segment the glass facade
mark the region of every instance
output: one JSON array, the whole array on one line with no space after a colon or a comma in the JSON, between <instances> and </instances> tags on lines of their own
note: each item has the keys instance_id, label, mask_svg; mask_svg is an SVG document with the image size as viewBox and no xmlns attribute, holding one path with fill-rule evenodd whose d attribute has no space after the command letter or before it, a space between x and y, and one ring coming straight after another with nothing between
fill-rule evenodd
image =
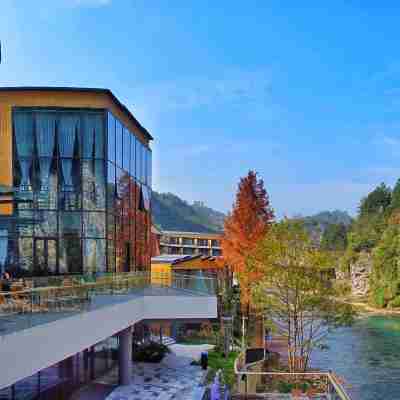
<instances>
[{"instance_id":1,"label":"glass facade","mask_svg":"<svg viewBox=\"0 0 400 400\"><path fill-rule=\"evenodd\" d=\"M118 346L118 337L109 337L109 338L81 352L74 355L31 376L19 381L13 385L0 390L0 400L23 400L46 399L69 399L73 391L97 378L101 377L103 374L117 364Z\"/></svg>"},{"instance_id":2,"label":"glass facade","mask_svg":"<svg viewBox=\"0 0 400 400\"><path fill-rule=\"evenodd\" d=\"M151 189L151 150L145 145L125 126L108 111L91 109L53 109L15 108L13 112L13 157L14 213L7 223L2 222L0 232L0 273L7 269L14 277L80 273L122 272L149 268L150 263Z\"/></svg>"}]
</instances>

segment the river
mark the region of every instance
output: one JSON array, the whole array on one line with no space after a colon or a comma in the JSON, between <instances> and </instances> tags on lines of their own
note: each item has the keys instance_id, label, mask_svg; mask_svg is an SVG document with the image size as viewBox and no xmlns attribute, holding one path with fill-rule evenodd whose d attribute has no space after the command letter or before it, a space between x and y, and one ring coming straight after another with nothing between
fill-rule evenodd
<instances>
[{"instance_id":1,"label":"river","mask_svg":"<svg viewBox=\"0 0 400 400\"><path fill-rule=\"evenodd\" d=\"M331 333L327 342L329 349L315 354L313 358L313 367L325 370L331 369L345 380L345 386L353 400L400 400L400 317L376 316L370 316L358 320L352 327L339 329Z\"/></svg>"}]
</instances>

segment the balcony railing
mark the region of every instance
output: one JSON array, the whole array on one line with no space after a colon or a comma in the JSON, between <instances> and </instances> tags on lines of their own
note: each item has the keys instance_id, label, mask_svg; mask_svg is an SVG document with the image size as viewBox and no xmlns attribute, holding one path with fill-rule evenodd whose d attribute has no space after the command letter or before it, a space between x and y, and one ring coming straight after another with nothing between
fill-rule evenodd
<instances>
[{"instance_id":1,"label":"balcony railing","mask_svg":"<svg viewBox=\"0 0 400 400\"><path fill-rule=\"evenodd\" d=\"M189 295L206 296L215 294L215 285L212 278L205 278L173 274L168 278L161 275L157 281L153 279L149 272L131 272L133 273L106 274L100 276L82 275L32 278L23 282L13 282L9 291L0 292L0 336L76 314L131 300L140 296L185 296Z\"/></svg>"},{"instance_id":2,"label":"balcony railing","mask_svg":"<svg viewBox=\"0 0 400 400\"><path fill-rule=\"evenodd\" d=\"M235 361L234 369L237 379L237 385L238 393L234 398L238 400L247 395L252 395L256 399L258 394L261 398L268 394L272 394L283 393L283 389L293 388L293 398L303 398L300 393L304 390L309 398L317 398L333 400L351 400L339 379L333 372L309 372L299 373L277 372L262 372L251 370L260 363L245 364L245 358L243 352Z\"/></svg>"},{"instance_id":3,"label":"balcony railing","mask_svg":"<svg viewBox=\"0 0 400 400\"><path fill-rule=\"evenodd\" d=\"M161 272L151 272L151 281L152 285L160 286L165 288L168 287L189 293L196 294L206 295L211 296L215 296L217 289L217 283L215 278L207 277L202 277L191 275L187 275L179 273Z\"/></svg>"}]
</instances>

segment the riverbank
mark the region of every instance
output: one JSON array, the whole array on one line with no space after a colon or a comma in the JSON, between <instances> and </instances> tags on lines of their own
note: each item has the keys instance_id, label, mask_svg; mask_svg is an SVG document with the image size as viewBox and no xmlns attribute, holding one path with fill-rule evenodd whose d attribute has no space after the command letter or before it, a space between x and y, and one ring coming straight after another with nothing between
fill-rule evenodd
<instances>
[{"instance_id":1,"label":"riverbank","mask_svg":"<svg viewBox=\"0 0 400 400\"><path fill-rule=\"evenodd\" d=\"M346 298L342 301L347 304L351 305L360 313L367 316L375 315L380 316L400 316L400 309L386 309L378 308L371 306L365 298L356 298L352 297L350 298Z\"/></svg>"}]
</instances>

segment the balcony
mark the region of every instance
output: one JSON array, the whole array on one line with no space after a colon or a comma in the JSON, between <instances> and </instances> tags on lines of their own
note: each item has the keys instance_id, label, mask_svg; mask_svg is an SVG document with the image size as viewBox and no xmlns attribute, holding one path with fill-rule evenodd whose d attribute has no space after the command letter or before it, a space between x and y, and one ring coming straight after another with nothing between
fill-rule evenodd
<instances>
[{"instance_id":1,"label":"balcony","mask_svg":"<svg viewBox=\"0 0 400 400\"><path fill-rule=\"evenodd\" d=\"M249 363L247 355L242 352L235 362L234 368L237 379L237 393L232 396L233 400L258 399L264 399L268 398L293 400L302 398L306 399L337 400L351 400L339 378L332 372L308 372L300 373L278 372L264 372L263 367L264 359Z\"/></svg>"},{"instance_id":2,"label":"balcony","mask_svg":"<svg viewBox=\"0 0 400 400\"><path fill-rule=\"evenodd\" d=\"M7 386L40 370L58 362L99 342L142 320L165 320L178 319L199 320L217 317L217 303L215 295L215 285L209 278L205 279L177 274L170 275L168 279L162 274L155 279L150 273L137 272L136 273L114 274L99 276L84 276L37 278L28 282L24 289L13 286L11 292L0 292L0 369L5 372L0 376L0 388Z\"/></svg>"}]
</instances>

